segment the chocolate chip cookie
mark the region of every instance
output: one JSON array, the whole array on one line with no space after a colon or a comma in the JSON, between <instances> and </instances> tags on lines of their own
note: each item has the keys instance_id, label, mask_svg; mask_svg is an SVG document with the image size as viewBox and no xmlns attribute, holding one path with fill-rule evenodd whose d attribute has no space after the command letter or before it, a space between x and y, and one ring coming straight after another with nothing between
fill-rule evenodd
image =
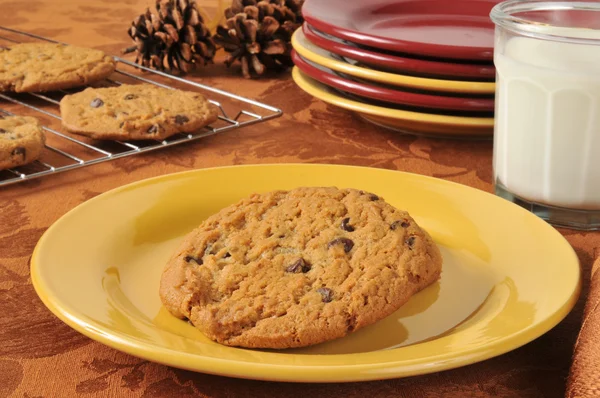
<instances>
[{"instance_id":1,"label":"chocolate chip cookie","mask_svg":"<svg viewBox=\"0 0 600 398\"><path fill-rule=\"evenodd\" d=\"M130 140L163 139L177 133L191 133L217 120L218 108L209 102L200 93L178 90L172 90L148 84L142 84L103 88L89 88L79 93L66 96L59 102L63 125L68 131L99 139Z\"/></svg>"},{"instance_id":2,"label":"chocolate chip cookie","mask_svg":"<svg viewBox=\"0 0 600 398\"><path fill-rule=\"evenodd\" d=\"M0 114L0 170L11 168L27 164L37 160L40 156L45 143L45 137L42 129L37 119L32 117L4 116Z\"/></svg>"},{"instance_id":3,"label":"chocolate chip cookie","mask_svg":"<svg viewBox=\"0 0 600 398\"><path fill-rule=\"evenodd\" d=\"M242 347L279 349L311 345L338 338L390 315L408 301L410 297L439 278L442 261L440 251L427 233L418 226L408 213L395 208L376 195L353 189L303 187L291 190L252 195L210 217L189 234L165 267L160 283L160 296L165 307L176 317L187 319L208 337L222 344Z\"/></svg>"},{"instance_id":4,"label":"chocolate chip cookie","mask_svg":"<svg viewBox=\"0 0 600 398\"><path fill-rule=\"evenodd\" d=\"M115 66L115 62L113 58L98 50L50 43L24 43L14 45L6 49L0 49L0 91L29 92L42 92L82 86L103 79L113 73Z\"/></svg>"}]
</instances>

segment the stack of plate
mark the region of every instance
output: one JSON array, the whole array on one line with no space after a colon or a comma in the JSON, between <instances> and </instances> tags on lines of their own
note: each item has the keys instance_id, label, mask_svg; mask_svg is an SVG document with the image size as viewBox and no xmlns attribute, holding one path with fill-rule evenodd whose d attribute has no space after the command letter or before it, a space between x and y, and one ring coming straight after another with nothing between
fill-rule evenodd
<instances>
[{"instance_id":1,"label":"stack of plate","mask_svg":"<svg viewBox=\"0 0 600 398\"><path fill-rule=\"evenodd\" d=\"M495 75L493 60L494 27L489 17L492 7L500 0L306 0L302 11L306 22L293 36L294 80L303 90L324 101L356 112L370 122L400 131L424 135L473 137L490 136L493 130Z\"/></svg>"}]
</instances>

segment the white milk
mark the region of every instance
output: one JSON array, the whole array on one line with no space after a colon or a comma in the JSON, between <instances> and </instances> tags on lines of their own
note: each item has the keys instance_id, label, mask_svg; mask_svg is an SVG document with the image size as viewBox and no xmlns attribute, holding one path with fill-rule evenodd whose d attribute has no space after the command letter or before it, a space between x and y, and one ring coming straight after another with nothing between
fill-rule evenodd
<instances>
[{"instance_id":1,"label":"white milk","mask_svg":"<svg viewBox=\"0 0 600 398\"><path fill-rule=\"evenodd\" d=\"M494 169L497 181L514 194L526 200L573 209L600 209L600 46L555 42L523 37L513 37L506 42L504 54L496 50L495 61L498 75L497 82L495 135L494 140Z\"/></svg>"}]
</instances>

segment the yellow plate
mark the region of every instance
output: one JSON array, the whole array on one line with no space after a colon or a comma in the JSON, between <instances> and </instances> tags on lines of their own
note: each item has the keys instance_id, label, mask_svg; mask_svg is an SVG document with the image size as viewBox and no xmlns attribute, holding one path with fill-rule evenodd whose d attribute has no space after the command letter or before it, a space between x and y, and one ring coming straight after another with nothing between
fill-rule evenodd
<instances>
[{"instance_id":1,"label":"yellow plate","mask_svg":"<svg viewBox=\"0 0 600 398\"><path fill-rule=\"evenodd\" d=\"M476 82L452 80L446 80L416 77L380 71L362 67L345 62L337 59L329 52L315 45L306 38L300 27L295 32L292 37L292 46L301 56L315 63L336 71L346 73L350 75L386 84L428 90L457 93L493 94L495 91L495 83L485 82Z\"/></svg>"},{"instance_id":2,"label":"yellow plate","mask_svg":"<svg viewBox=\"0 0 600 398\"><path fill-rule=\"evenodd\" d=\"M131 184L103 194L77 207L51 226L39 241L32 258L31 273L34 287L45 305L62 320L78 331L107 345L139 357L176 367L214 374L256 379L313 382L353 381L392 378L433 372L473 363L510 351L540 336L561 321L573 307L580 289L580 272L576 255L564 238L548 224L521 208L493 195L466 186L428 177L380 169L330 165L300 165L288 164L214 168L163 176ZM171 316L161 306L158 294L159 279L165 262L185 235L209 215L251 193L305 186L332 186L364 189L381 195L393 205L408 210L422 226L430 232L442 251L444 262L441 280L418 294L393 315L345 338L313 347L278 352L232 348L213 343L187 323Z\"/></svg>"},{"instance_id":3,"label":"yellow plate","mask_svg":"<svg viewBox=\"0 0 600 398\"><path fill-rule=\"evenodd\" d=\"M295 66L292 71L292 76L296 84L302 89L311 95L328 103L363 114L403 121L402 125L409 129L411 124L405 122L414 122L417 132L422 133L429 130L425 126L431 126L431 133L442 134L448 129L451 135L459 131L456 127L467 127L470 132L473 128L483 133L487 132L489 134L493 134L494 118L471 117L442 115L416 112L387 108L357 101L344 97L332 88L321 83L311 78L302 72ZM447 129L443 127L455 127ZM420 126L424 127L419 129Z\"/></svg>"},{"instance_id":4,"label":"yellow plate","mask_svg":"<svg viewBox=\"0 0 600 398\"><path fill-rule=\"evenodd\" d=\"M411 120L403 120L370 115L362 113L358 113L360 117L371 123L385 128L403 133L431 137L439 137L459 139L491 139L493 134L493 128L488 127L453 125L442 125L434 123L410 121Z\"/></svg>"}]
</instances>

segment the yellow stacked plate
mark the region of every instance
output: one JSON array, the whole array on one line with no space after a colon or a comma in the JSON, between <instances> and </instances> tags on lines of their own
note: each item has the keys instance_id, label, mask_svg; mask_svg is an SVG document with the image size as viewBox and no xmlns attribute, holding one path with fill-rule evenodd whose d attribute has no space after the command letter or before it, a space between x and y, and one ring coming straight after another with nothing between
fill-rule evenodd
<instances>
[{"instance_id":1,"label":"yellow stacked plate","mask_svg":"<svg viewBox=\"0 0 600 398\"><path fill-rule=\"evenodd\" d=\"M294 80L298 86L308 93L326 102L355 112L368 121L387 128L409 133L418 133L426 135L445 135L471 137L488 137L493 128L493 118L481 118L440 115L407 111L374 105L347 98L335 90L308 77L295 67L292 73Z\"/></svg>"}]
</instances>

